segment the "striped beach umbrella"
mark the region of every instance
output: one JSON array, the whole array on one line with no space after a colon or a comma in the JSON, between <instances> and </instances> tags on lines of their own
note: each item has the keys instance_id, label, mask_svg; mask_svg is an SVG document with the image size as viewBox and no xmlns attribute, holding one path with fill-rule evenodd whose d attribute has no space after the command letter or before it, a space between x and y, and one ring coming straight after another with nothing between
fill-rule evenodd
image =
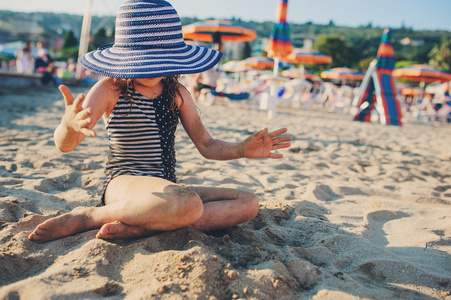
<instances>
[{"instance_id":1,"label":"striped beach umbrella","mask_svg":"<svg viewBox=\"0 0 451 300\"><path fill-rule=\"evenodd\" d=\"M390 32L388 28L383 31L380 45L377 52L376 59L372 61L363 80L356 98L358 111L354 117L355 121L369 122L371 119L372 111L376 110L379 114L381 123L387 125L402 126L402 112L401 105L397 97L397 90L394 78L392 74L395 64L394 52L391 43Z\"/></svg>"},{"instance_id":2,"label":"striped beach umbrella","mask_svg":"<svg viewBox=\"0 0 451 300\"><path fill-rule=\"evenodd\" d=\"M384 30L381 41L376 57L377 62L375 66L379 69L393 70L395 66L395 62L394 51L391 42L391 35L389 30L388 28Z\"/></svg>"},{"instance_id":3,"label":"striped beach umbrella","mask_svg":"<svg viewBox=\"0 0 451 300\"><path fill-rule=\"evenodd\" d=\"M268 57L274 58L275 63L272 78L268 78L270 86L270 91L268 101L268 118L271 119L275 117L276 113L276 99L278 85L286 79L286 78L279 76L279 61L285 59L287 55L293 51L293 46L291 42L290 29L287 20L287 16L288 0L280 0L278 4L275 23L266 49Z\"/></svg>"},{"instance_id":4,"label":"striped beach umbrella","mask_svg":"<svg viewBox=\"0 0 451 300\"><path fill-rule=\"evenodd\" d=\"M451 81L451 74L448 73L440 69L424 64L417 64L410 66L404 67L393 70L393 76L410 81L428 83L437 81L442 82Z\"/></svg>"},{"instance_id":5,"label":"striped beach umbrella","mask_svg":"<svg viewBox=\"0 0 451 300\"><path fill-rule=\"evenodd\" d=\"M240 42L253 41L257 35L255 31L253 30L228 21L220 20L206 20L183 26L182 29L184 39L217 43L221 46L223 41L231 41Z\"/></svg>"},{"instance_id":6,"label":"striped beach umbrella","mask_svg":"<svg viewBox=\"0 0 451 300\"><path fill-rule=\"evenodd\" d=\"M278 2L278 7L276 17L276 22L273 28L268 45L267 44L266 50L268 54L268 57L276 58L285 59L287 55L293 51L293 46L291 42L290 31L289 25L287 22L287 12L288 0L282 0Z\"/></svg>"},{"instance_id":7,"label":"striped beach umbrella","mask_svg":"<svg viewBox=\"0 0 451 300\"><path fill-rule=\"evenodd\" d=\"M298 64L296 63L305 64L325 64L330 63L333 61L332 57L320 52L304 49L295 48L292 53L288 54L285 60L286 61L288 62Z\"/></svg>"}]
</instances>

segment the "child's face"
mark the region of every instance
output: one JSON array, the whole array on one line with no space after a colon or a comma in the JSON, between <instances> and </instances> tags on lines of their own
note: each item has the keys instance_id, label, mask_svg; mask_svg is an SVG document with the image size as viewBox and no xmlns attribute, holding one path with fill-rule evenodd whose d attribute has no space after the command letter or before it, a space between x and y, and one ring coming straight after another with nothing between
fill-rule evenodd
<instances>
[{"instance_id":1,"label":"child's face","mask_svg":"<svg viewBox=\"0 0 451 300\"><path fill-rule=\"evenodd\" d=\"M159 77L157 78L144 78L134 79L134 81L140 85L145 86L152 87L158 84L164 77Z\"/></svg>"}]
</instances>

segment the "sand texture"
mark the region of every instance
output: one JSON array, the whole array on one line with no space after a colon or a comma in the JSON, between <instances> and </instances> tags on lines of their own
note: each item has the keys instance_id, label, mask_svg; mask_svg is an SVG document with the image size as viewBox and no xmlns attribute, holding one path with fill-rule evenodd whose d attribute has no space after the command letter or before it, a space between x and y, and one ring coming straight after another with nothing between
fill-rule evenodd
<instances>
[{"instance_id":1,"label":"sand texture","mask_svg":"<svg viewBox=\"0 0 451 300\"><path fill-rule=\"evenodd\" d=\"M351 122L350 116L323 112L280 108L276 118L269 120L266 113L245 104L200 106L201 117L213 136L230 141L239 141L266 126L271 130L286 126L294 140L290 149L281 150L285 157L279 160L260 160L210 161L201 157L181 127L177 134L177 175L181 184L199 186L229 187L255 191L260 199L260 212L254 220L226 230L209 234L191 229L182 229L140 239L107 241L95 238L95 230L39 245L27 240L27 232L46 219L69 211L78 206L96 206L102 193L108 143L102 122L95 127L99 137L87 139L73 153L59 154L53 143L53 133L64 111L63 99L56 89L46 88L37 90L0 91L0 299L329 299L451 299L451 125L431 126L408 124L402 127L385 127L379 124ZM74 88L76 94L86 88Z\"/></svg>"}]
</instances>

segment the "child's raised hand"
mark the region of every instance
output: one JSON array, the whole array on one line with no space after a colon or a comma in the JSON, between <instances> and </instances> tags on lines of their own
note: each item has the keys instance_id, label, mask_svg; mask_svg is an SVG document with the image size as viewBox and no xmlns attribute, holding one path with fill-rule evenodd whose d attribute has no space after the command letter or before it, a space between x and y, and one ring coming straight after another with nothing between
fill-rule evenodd
<instances>
[{"instance_id":1,"label":"child's raised hand","mask_svg":"<svg viewBox=\"0 0 451 300\"><path fill-rule=\"evenodd\" d=\"M93 130L89 129L89 125L91 121L90 117L89 117L92 113L91 108L87 108L83 109L82 105L85 98L83 94L78 95L75 100L69 88L64 85L60 85L59 89L63 96L65 101L65 108L66 110L62 122L68 128L73 130L73 131L82 133L87 136L94 137L97 135Z\"/></svg>"},{"instance_id":2,"label":"child's raised hand","mask_svg":"<svg viewBox=\"0 0 451 300\"><path fill-rule=\"evenodd\" d=\"M271 151L290 147L290 143L287 143L293 139L289 136L279 137L283 134L287 132L286 128L279 129L268 134L268 128L266 128L247 138L244 142L244 156L248 158L282 158L284 154L272 153Z\"/></svg>"}]
</instances>

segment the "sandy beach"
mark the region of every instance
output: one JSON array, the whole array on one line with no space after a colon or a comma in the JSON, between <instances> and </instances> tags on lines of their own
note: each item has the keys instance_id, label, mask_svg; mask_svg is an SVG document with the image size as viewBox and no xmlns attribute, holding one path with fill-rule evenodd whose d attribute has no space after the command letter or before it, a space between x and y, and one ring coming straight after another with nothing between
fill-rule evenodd
<instances>
[{"instance_id":1,"label":"sandy beach","mask_svg":"<svg viewBox=\"0 0 451 300\"><path fill-rule=\"evenodd\" d=\"M231 141L239 141L267 125L270 130L286 126L294 140L290 149L281 150L285 157L279 160L261 160L209 161L202 158L180 126L177 133L177 176L182 185L233 187L256 192L260 199L260 212L254 220L222 232L205 233L191 229L182 229L140 239L107 241L95 238L95 230L39 245L27 240L27 233L43 220L69 211L78 206L94 206L99 204L104 178L104 168L108 152L108 140L101 121L95 128L99 137L86 139L80 147L68 154L59 153L53 143L53 133L64 111L62 96L55 87L16 91L2 90L0 96L0 299L335 299L451 299L451 128L448 123L439 126L406 124L402 127L386 127L379 124L352 122L350 116L310 110L279 108L276 118L268 120L267 113L245 105L225 105L198 106L204 123L215 137ZM87 87L76 87L74 93L86 91Z\"/></svg>"}]
</instances>

